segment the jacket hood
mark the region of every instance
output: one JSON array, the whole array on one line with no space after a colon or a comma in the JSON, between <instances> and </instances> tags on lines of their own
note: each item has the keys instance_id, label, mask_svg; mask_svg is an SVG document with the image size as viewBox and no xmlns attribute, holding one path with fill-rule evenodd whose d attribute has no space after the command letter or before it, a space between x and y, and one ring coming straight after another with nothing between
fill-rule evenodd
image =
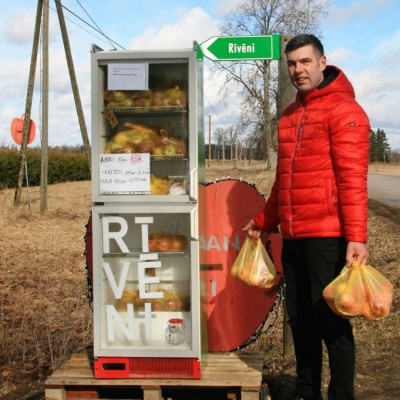
<instances>
[{"instance_id":1,"label":"jacket hood","mask_svg":"<svg viewBox=\"0 0 400 400\"><path fill-rule=\"evenodd\" d=\"M352 97L350 98L355 99L355 94L353 86L344 73L344 72L337 67L336 66L328 65L324 71L324 79L322 83L316 88L307 94L303 94L297 91L296 101L303 102L308 102L313 100L324 96L333 92L337 93L341 93L342 95Z\"/></svg>"}]
</instances>

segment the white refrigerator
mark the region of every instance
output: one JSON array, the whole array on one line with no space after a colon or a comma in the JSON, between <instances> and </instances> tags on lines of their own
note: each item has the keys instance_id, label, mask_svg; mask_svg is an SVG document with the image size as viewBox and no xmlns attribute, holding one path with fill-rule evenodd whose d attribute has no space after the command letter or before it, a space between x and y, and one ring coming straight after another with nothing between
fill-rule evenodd
<instances>
[{"instance_id":1,"label":"white refrigerator","mask_svg":"<svg viewBox=\"0 0 400 400\"><path fill-rule=\"evenodd\" d=\"M206 310L202 310L202 287L199 258L199 186L204 180L203 91L202 61L198 56L198 47L195 42L192 49L161 51L104 51L93 45L91 56L92 90L92 222L93 257L93 299L95 376L99 378L166 377L201 378L201 356L206 350L207 330L204 325Z\"/></svg>"}]
</instances>

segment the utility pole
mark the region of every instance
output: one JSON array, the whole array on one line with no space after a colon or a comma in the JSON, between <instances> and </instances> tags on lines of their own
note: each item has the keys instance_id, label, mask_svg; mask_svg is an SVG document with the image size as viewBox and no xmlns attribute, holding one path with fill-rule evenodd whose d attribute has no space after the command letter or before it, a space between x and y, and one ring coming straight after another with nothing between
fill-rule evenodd
<instances>
[{"instance_id":1,"label":"utility pole","mask_svg":"<svg viewBox=\"0 0 400 400\"><path fill-rule=\"evenodd\" d=\"M225 163L225 143L226 133L224 130L222 133L222 163L223 167Z\"/></svg>"},{"instance_id":2,"label":"utility pole","mask_svg":"<svg viewBox=\"0 0 400 400\"><path fill-rule=\"evenodd\" d=\"M43 104L42 115L41 172L41 197L40 208L43 212L47 207L47 188L48 166L48 63L48 30L49 8L48 0L44 4L44 0L38 0L38 1L33 44L27 94L23 132L22 139L18 174L14 201L14 205L20 205L21 192L23 177L23 170L25 161L30 123L30 119L34 84L41 24L42 17L43 19L43 86L42 90ZM61 0L55 0L68 67L75 104L79 122L85 151L88 164L89 172L91 171L91 150L78 88L70 46L62 8Z\"/></svg>"},{"instance_id":3,"label":"utility pole","mask_svg":"<svg viewBox=\"0 0 400 400\"><path fill-rule=\"evenodd\" d=\"M237 127L236 125L235 132L235 149L234 164L233 168L236 169L238 168L238 140Z\"/></svg>"},{"instance_id":4,"label":"utility pole","mask_svg":"<svg viewBox=\"0 0 400 400\"><path fill-rule=\"evenodd\" d=\"M236 168L240 167L239 166L238 151L238 136L237 127L236 125L235 132L235 152Z\"/></svg>"},{"instance_id":5,"label":"utility pole","mask_svg":"<svg viewBox=\"0 0 400 400\"><path fill-rule=\"evenodd\" d=\"M42 58L43 62L42 83L42 115L41 154L41 168L40 191L40 211L43 212L47 209L47 198L48 176L48 110L49 106L48 104L49 82L49 47L48 49L49 41L49 9L48 4L45 4L43 11L43 26L42 31L43 43L42 47L43 51Z\"/></svg>"},{"instance_id":6,"label":"utility pole","mask_svg":"<svg viewBox=\"0 0 400 400\"><path fill-rule=\"evenodd\" d=\"M14 205L19 205L21 198L21 191L23 179L23 173L26 157L27 146L30 124L31 109L32 103L34 84L36 66L38 49L40 31L40 27L43 4L43 0L38 0L33 42L31 60L27 92L23 130L19 164L16 188L14 199Z\"/></svg>"}]
</instances>

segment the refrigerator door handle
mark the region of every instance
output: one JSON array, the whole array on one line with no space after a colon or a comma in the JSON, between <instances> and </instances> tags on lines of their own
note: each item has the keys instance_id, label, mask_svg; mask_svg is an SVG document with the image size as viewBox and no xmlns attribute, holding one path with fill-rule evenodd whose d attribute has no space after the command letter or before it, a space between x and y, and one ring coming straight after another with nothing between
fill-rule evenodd
<instances>
[{"instance_id":1,"label":"refrigerator door handle","mask_svg":"<svg viewBox=\"0 0 400 400\"><path fill-rule=\"evenodd\" d=\"M190 193L193 197L193 198L197 200L198 198L198 192L197 175L198 171L197 168L193 168L191 171L190 184Z\"/></svg>"},{"instance_id":2,"label":"refrigerator door handle","mask_svg":"<svg viewBox=\"0 0 400 400\"><path fill-rule=\"evenodd\" d=\"M198 209L197 207L193 209L191 219L192 217L191 230L191 237L196 240L198 240L199 236L198 227Z\"/></svg>"}]
</instances>

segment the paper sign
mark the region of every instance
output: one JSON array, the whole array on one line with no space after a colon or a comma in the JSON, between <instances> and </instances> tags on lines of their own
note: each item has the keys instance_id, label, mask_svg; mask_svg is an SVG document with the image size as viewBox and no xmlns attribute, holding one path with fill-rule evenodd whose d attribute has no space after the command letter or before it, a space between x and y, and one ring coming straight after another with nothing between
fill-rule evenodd
<instances>
[{"instance_id":1,"label":"paper sign","mask_svg":"<svg viewBox=\"0 0 400 400\"><path fill-rule=\"evenodd\" d=\"M108 90L148 90L148 63L125 63L123 64L108 64Z\"/></svg>"},{"instance_id":2,"label":"paper sign","mask_svg":"<svg viewBox=\"0 0 400 400\"><path fill-rule=\"evenodd\" d=\"M136 153L132 154L99 154L99 181L100 187L99 189L101 194L150 194L150 153Z\"/></svg>"}]
</instances>

